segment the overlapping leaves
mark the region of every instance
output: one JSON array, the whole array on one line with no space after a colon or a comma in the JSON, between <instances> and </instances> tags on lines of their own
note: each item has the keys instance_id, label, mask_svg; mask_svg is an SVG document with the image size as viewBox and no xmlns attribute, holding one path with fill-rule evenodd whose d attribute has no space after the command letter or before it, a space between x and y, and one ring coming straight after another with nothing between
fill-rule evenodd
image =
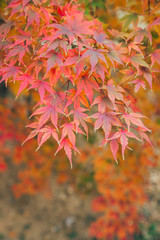
<instances>
[{"instance_id":1,"label":"overlapping leaves","mask_svg":"<svg viewBox=\"0 0 160 240\"><path fill-rule=\"evenodd\" d=\"M138 29L132 34L128 35L122 34L117 31L110 31L108 36L103 30L102 24L96 20L86 20L82 11L79 10L75 3L67 3L60 5L58 1L18 1L12 0L6 10L4 17L5 23L1 25L0 30L1 55L0 60L2 63L0 70L2 77L1 81L18 81L20 85L17 96L26 89L32 94L33 90L38 92L40 100L36 105L36 109L32 116L36 116L36 121L34 125L29 125L33 130L27 139L28 140L38 135L38 148L52 136L59 145L56 153L63 148L72 164L72 150L77 151L76 144L76 134L88 134L88 123L93 124L95 130L102 129L104 133L104 138L101 145L110 142L111 150L115 158L120 144L122 147L122 155L127 146L129 138L139 139L146 135L147 129L142 122L142 115L136 112L134 105L128 98L128 91L123 87L118 85L114 79L114 74L117 69L124 75L119 82L126 82L129 78L135 86L135 91L139 90L141 85L144 89L146 80L152 87L152 67L155 63L159 63L158 57L159 51L154 51L151 55L151 66L144 60L143 47L143 43L144 37L148 37L151 45L151 36L148 29L144 30ZM113 40L119 34L123 40L120 44ZM150 26L150 28L160 23L156 22Z\"/></svg>"}]
</instances>

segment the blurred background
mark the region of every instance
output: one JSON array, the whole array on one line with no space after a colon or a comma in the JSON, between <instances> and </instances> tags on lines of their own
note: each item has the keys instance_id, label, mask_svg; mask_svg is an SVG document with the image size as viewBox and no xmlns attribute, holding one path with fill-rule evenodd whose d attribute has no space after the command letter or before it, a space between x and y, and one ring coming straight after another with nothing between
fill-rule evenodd
<instances>
[{"instance_id":1,"label":"blurred background","mask_svg":"<svg viewBox=\"0 0 160 240\"><path fill-rule=\"evenodd\" d=\"M160 136L160 96L158 80L153 86L153 90L140 90L136 95L138 108L149 118L146 122L148 128L153 129L150 137L154 146L154 150L147 144L142 145L133 141L130 146L134 151L126 151L125 162L118 156L119 164L116 164L109 149L105 148L97 148L101 137L90 130L88 143L82 138L77 141L81 154L74 157L72 171L70 167L69 162L64 153L60 152L54 157L56 147L53 141L47 141L40 150L36 151L37 145L36 139L30 140L22 147L21 145L28 135L30 131L24 127L30 123L29 117L38 97L34 91L32 95L23 94L15 101L19 85L11 84L7 90L4 84L0 84L0 239L9 240L67 240L71 239L80 240L94 240L98 239L105 240L160 240ZM131 28L134 21L133 12L139 14L142 10L139 1L129 1L126 9L126 0L98 0L80 0L79 2L84 9L86 16L91 15L103 21L105 26L122 30ZM1 1L1 9L5 5L6 1ZM155 40L159 42L159 37L155 36ZM129 12L130 18L125 17Z\"/></svg>"}]
</instances>

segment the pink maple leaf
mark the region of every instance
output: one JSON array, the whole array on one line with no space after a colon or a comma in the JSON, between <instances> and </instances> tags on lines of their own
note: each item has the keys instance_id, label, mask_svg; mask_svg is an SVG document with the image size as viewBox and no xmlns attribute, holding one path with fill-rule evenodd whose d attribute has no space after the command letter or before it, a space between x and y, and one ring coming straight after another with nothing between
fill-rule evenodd
<instances>
[{"instance_id":1,"label":"pink maple leaf","mask_svg":"<svg viewBox=\"0 0 160 240\"><path fill-rule=\"evenodd\" d=\"M56 131L57 130L48 126L45 127L40 129L39 132L44 134L42 135L41 136L41 140L40 138L39 144L37 150L41 147L43 143L47 141L51 136L58 142L59 141L58 139L58 135Z\"/></svg>"},{"instance_id":2,"label":"pink maple leaf","mask_svg":"<svg viewBox=\"0 0 160 240\"><path fill-rule=\"evenodd\" d=\"M118 162L117 161L117 157L116 157L118 149L119 149L119 145L116 139L114 139L110 141L110 145L111 151L113 155L116 162L117 164Z\"/></svg>"},{"instance_id":3,"label":"pink maple leaf","mask_svg":"<svg viewBox=\"0 0 160 240\"><path fill-rule=\"evenodd\" d=\"M47 64L47 68L46 73L48 73L48 71L52 68L57 65L60 66L62 66L63 62L63 57L62 55L55 52L53 53L46 54L48 55L45 57L48 57Z\"/></svg>"},{"instance_id":4,"label":"pink maple leaf","mask_svg":"<svg viewBox=\"0 0 160 240\"><path fill-rule=\"evenodd\" d=\"M91 73L93 71L95 67L98 62L99 58L101 60L108 66L105 56L104 57L103 52L107 52L105 50L101 49L88 49L90 50L86 50L84 54L82 55L81 60L85 58L90 56L91 69Z\"/></svg>"},{"instance_id":5,"label":"pink maple leaf","mask_svg":"<svg viewBox=\"0 0 160 240\"><path fill-rule=\"evenodd\" d=\"M23 31L23 30L18 28L17 30L19 31L17 32L21 34L19 35L15 35L8 37L10 38L15 40L15 41L12 45L13 48L14 46L23 44L26 45L30 45L32 42L33 41L31 37L31 33L28 31Z\"/></svg>"},{"instance_id":6,"label":"pink maple leaf","mask_svg":"<svg viewBox=\"0 0 160 240\"><path fill-rule=\"evenodd\" d=\"M37 79L35 84L34 82L30 88L28 88L28 90L37 88L38 90L39 95L40 95L41 102L42 104L44 97L46 89L49 93L53 93L52 89L49 84L48 82L39 80L38 81Z\"/></svg>"},{"instance_id":7,"label":"pink maple leaf","mask_svg":"<svg viewBox=\"0 0 160 240\"><path fill-rule=\"evenodd\" d=\"M144 81L137 79L132 82L135 84L135 90L133 91L138 92L139 90L141 86L144 90L145 88L146 90Z\"/></svg>"},{"instance_id":8,"label":"pink maple leaf","mask_svg":"<svg viewBox=\"0 0 160 240\"><path fill-rule=\"evenodd\" d=\"M107 89L109 99L110 99L114 107L115 108L116 108L115 101L115 99L119 100L124 102L124 99L122 93L125 92L120 86L115 86L112 80L110 79L107 83L107 85L102 85L104 86L100 89Z\"/></svg>"},{"instance_id":9,"label":"pink maple leaf","mask_svg":"<svg viewBox=\"0 0 160 240\"><path fill-rule=\"evenodd\" d=\"M25 7L25 15L27 18L27 23L26 30L32 23L32 26L34 26L33 23L36 22L39 28L40 20L40 14L36 11L34 11L31 7L27 7L26 9Z\"/></svg>"},{"instance_id":10,"label":"pink maple leaf","mask_svg":"<svg viewBox=\"0 0 160 240\"><path fill-rule=\"evenodd\" d=\"M152 54L151 52L151 63L152 61L151 65L152 67L155 62L157 62L160 66L160 49L156 49Z\"/></svg>"},{"instance_id":11,"label":"pink maple leaf","mask_svg":"<svg viewBox=\"0 0 160 240\"><path fill-rule=\"evenodd\" d=\"M72 149L73 149L78 152L79 152L77 148L71 144L70 140L68 138L64 138L60 143L58 148L55 154L56 155L63 147L64 149L64 150L70 162L71 168L72 170Z\"/></svg>"},{"instance_id":12,"label":"pink maple leaf","mask_svg":"<svg viewBox=\"0 0 160 240\"><path fill-rule=\"evenodd\" d=\"M93 97L93 88L96 89L98 88L98 84L90 77L87 75L83 75L85 76L81 76L78 78L77 87L77 94L81 93L81 92L84 88L84 91L90 102L91 104Z\"/></svg>"},{"instance_id":13,"label":"pink maple leaf","mask_svg":"<svg viewBox=\"0 0 160 240\"><path fill-rule=\"evenodd\" d=\"M74 121L76 128L76 134L78 130L78 126L81 124L83 127L88 137L88 128L86 123L84 122L88 120L87 119L88 115L85 113L83 112L87 111L87 109L80 107L76 108L78 109L72 110L71 111L69 114L70 116L70 114L74 114Z\"/></svg>"},{"instance_id":14,"label":"pink maple leaf","mask_svg":"<svg viewBox=\"0 0 160 240\"><path fill-rule=\"evenodd\" d=\"M38 80L38 75L41 70L42 70L45 65L45 63L44 59L37 59L34 61L29 65L28 64L27 72L31 72L31 75L34 75Z\"/></svg>"},{"instance_id":15,"label":"pink maple leaf","mask_svg":"<svg viewBox=\"0 0 160 240\"><path fill-rule=\"evenodd\" d=\"M67 35L71 44L74 40L76 35L77 36L81 38L82 38L82 34L93 34L93 30L90 29L90 27L94 24L90 21L83 21L83 13L80 13L75 16L74 17L74 18L69 16L68 14L66 17L66 23L60 24L52 24L48 26L50 26L59 29L55 34L54 38L56 39L57 38L61 35Z\"/></svg>"},{"instance_id":16,"label":"pink maple leaf","mask_svg":"<svg viewBox=\"0 0 160 240\"><path fill-rule=\"evenodd\" d=\"M92 104L91 106L92 106L96 104L98 104L98 111L102 113L103 113L105 112L107 107L112 110L116 109L115 108L113 104L110 99L109 99L107 95L105 96L99 96L96 98L95 99Z\"/></svg>"},{"instance_id":17,"label":"pink maple leaf","mask_svg":"<svg viewBox=\"0 0 160 240\"><path fill-rule=\"evenodd\" d=\"M31 117L35 115L41 115L40 119L39 117L39 123L38 121L39 127L39 128L43 126L49 119L50 117L51 119L51 121L55 127L56 128L57 128L58 116L58 112L63 114L62 110L59 108L50 104L46 105L48 106L42 107L40 108L35 111L31 116Z\"/></svg>"},{"instance_id":18,"label":"pink maple leaf","mask_svg":"<svg viewBox=\"0 0 160 240\"><path fill-rule=\"evenodd\" d=\"M30 75L23 73L25 74L23 74L15 79L18 81L20 81L20 84L18 92L16 98L17 99L19 95L24 89L28 87L29 84L33 84L33 80L34 81L32 77Z\"/></svg>"},{"instance_id":19,"label":"pink maple leaf","mask_svg":"<svg viewBox=\"0 0 160 240\"><path fill-rule=\"evenodd\" d=\"M63 130L62 128L62 134L60 142L61 142L67 135L69 139L73 146L75 146L75 142L76 140L75 135L73 131L74 126L73 122L69 123L66 123L62 125Z\"/></svg>"},{"instance_id":20,"label":"pink maple leaf","mask_svg":"<svg viewBox=\"0 0 160 240\"><path fill-rule=\"evenodd\" d=\"M160 25L160 17L159 17L155 19L156 20L152 22L148 27L148 29L149 29L154 26L159 25Z\"/></svg>"},{"instance_id":21,"label":"pink maple leaf","mask_svg":"<svg viewBox=\"0 0 160 240\"><path fill-rule=\"evenodd\" d=\"M124 153L125 149L128 145L128 137L130 138L134 138L140 141L140 140L136 135L131 132L129 132L125 129L119 129L113 136L106 140L110 140L119 139L122 146L122 156L124 160Z\"/></svg>"},{"instance_id":22,"label":"pink maple leaf","mask_svg":"<svg viewBox=\"0 0 160 240\"><path fill-rule=\"evenodd\" d=\"M139 127L140 127L146 131L150 131L149 129L145 127L140 118L142 118L146 117L138 113L125 113L122 115L122 119L123 117L128 127L128 132L130 131L130 127L131 123L134 125L138 126Z\"/></svg>"},{"instance_id":23,"label":"pink maple leaf","mask_svg":"<svg viewBox=\"0 0 160 240\"><path fill-rule=\"evenodd\" d=\"M13 47L9 52L6 57L6 61L11 57L17 56L16 57L20 63L23 63L23 58L27 51L29 53L28 47L23 45L17 45Z\"/></svg>"},{"instance_id":24,"label":"pink maple leaf","mask_svg":"<svg viewBox=\"0 0 160 240\"><path fill-rule=\"evenodd\" d=\"M3 71L3 76L1 80L0 81L0 82L5 81L7 84L7 82L9 78L13 78L14 82L15 81L18 75L23 73L21 71L20 69L22 68L15 66L13 66L11 62L8 66L7 64L7 67L1 68L2 73Z\"/></svg>"},{"instance_id":25,"label":"pink maple leaf","mask_svg":"<svg viewBox=\"0 0 160 240\"><path fill-rule=\"evenodd\" d=\"M91 118L95 118L97 119L94 124L94 129L95 131L101 127L102 127L102 128L104 132L106 140L107 139L111 132L112 126L112 125L115 126L121 126L121 124L118 118L116 118L117 113L113 112L109 112L107 113L96 113L90 116Z\"/></svg>"},{"instance_id":26,"label":"pink maple leaf","mask_svg":"<svg viewBox=\"0 0 160 240\"><path fill-rule=\"evenodd\" d=\"M6 20L6 22L0 25L0 35L3 34L3 37L6 37L11 28L14 24L14 23L15 22Z\"/></svg>"},{"instance_id":27,"label":"pink maple leaf","mask_svg":"<svg viewBox=\"0 0 160 240\"><path fill-rule=\"evenodd\" d=\"M105 65L101 64L98 62L95 67L95 70L102 79L104 85L105 78L105 74L106 72L109 76L109 73L107 67ZM95 75L96 75L95 71L94 74ZM97 79L97 76L96 77Z\"/></svg>"}]
</instances>

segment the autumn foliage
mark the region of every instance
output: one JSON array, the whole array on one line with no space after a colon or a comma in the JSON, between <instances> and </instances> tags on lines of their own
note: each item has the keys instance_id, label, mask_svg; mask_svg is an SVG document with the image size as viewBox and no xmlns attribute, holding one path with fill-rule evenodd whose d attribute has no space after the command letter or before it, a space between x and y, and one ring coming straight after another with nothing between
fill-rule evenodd
<instances>
[{"instance_id":1,"label":"autumn foliage","mask_svg":"<svg viewBox=\"0 0 160 240\"><path fill-rule=\"evenodd\" d=\"M144 125L142 121L144 117L136 107L134 99L132 95L132 90L127 87L126 81L132 85L136 93L141 87L152 88L152 81L155 77L157 71L154 67L155 63L158 62L159 51L153 48L151 53L146 52L146 47L144 42L147 38L148 46L152 46L152 38L151 29L160 24L158 19L149 24L145 29L138 27L131 33L123 32L123 33L116 30L103 28L103 24L96 19L85 19L83 11L73 2L45 1L22 1L12 0L6 8L3 14L4 23L0 26L1 66L0 72L2 77L1 82L19 82L19 89L16 97L25 89L28 91L38 91L39 96L39 100L36 104L35 109L31 117L34 117L35 121L27 126L33 129L25 141L37 136L38 141L38 148L51 137L59 144L55 155L62 149L64 149L69 159L72 167L72 151L79 152L76 146L76 138L77 134L88 135L88 125L93 125L95 131L102 130L104 136L101 145L109 144L115 160L120 145L121 145L123 159L125 149L128 148L128 141L133 138L141 142L144 140L150 142L146 133L150 130Z\"/></svg>"},{"instance_id":2,"label":"autumn foliage","mask_svg":"<svg viewBox=\"0 0 160 240\"><path fill-rule=\"evenodd\" d=\"M149 158L152 154L152 149L147 146L148 143L153 146L148 136L150 129L157 130L153 126L147 127L144 123L147 117L142 114L148 115L148 103L143 97L151 90L155 90L158 82L160 60L159 37L160 26L159 3L153 0L133 1L103 1L103 10L97 10L98 0L94 8L91 1L85 1L82 6L93 8L90 14L84 15L83 8L75 1L41 0L11 0L2 13L2 23L0 27L0 82L5 82L6 86L18 86L16 98L26 94L32 99L31 103L32 107L25 103L31 118L35 119L27 125L32 130L27 137L23 130L23 123L19 128L19 132L15 131L16 116L9 110L5 111L2 105L0 109L4 116L0 122L0 132L1 144L10 141L16 140L18 144L13 147L14 164L25 162L28 168L18 174L20 182L12 187L17 197L23 194L33 194L49 185L47 180L51 173L52 162L46 159L46 154L51 150L41 151L41 146L46 144L49 139L53 139L52 151L56 155L62 148L69 159L72 168L72 154L79 151L76 143L77 135L81 135L80 139L90 140L92 130L99 131L100 147L107 147L99 153L94 146L88 155L95 153L92 160L94 165L95 177L98 192L102 195L93 201L93 209L98 212L102 212L102 216L90 226L90 234L100 239L107 239L111 240L117 237L121 240L133 240L134 233L139 231L140 207L148 200L144 190L149 172L149 168L157 164ZM3 157L12 149L4 148L0 162L0 171L4 171L7 167ZM123 162L119 156L120 148L124 159L126 149L136 149L136 155L133 156L132 152L126 151L127 162ZM4 119L11 117L14 123L10 122L6 123ZM25 109L20 105L17 106L19 113ZM104 24L94 17L102 16ZM33 151L32 161L28 158ZM38 147L34 144L37 137ZM138 140L137 146L132 140ZM112 156L118 164L113 163ZM13 134L8 130L13 128ZM28 119L26 112L23 116ZM119 17L120 10L123 17ZM82 149L81 161L84 153ZM64 182L67 178L64 173ZM114 179L108 178L113 175ZM22 141L24 145L20 147ZM145 145L141 145L145 141Z\"/></svg>"}]
</instances>

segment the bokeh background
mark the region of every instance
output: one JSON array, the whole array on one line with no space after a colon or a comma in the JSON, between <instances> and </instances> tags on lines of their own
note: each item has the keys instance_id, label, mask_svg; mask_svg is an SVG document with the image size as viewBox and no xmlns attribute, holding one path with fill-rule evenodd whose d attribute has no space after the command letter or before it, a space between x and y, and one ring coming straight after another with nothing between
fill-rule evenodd
<instances>
[{"instance_id":1,"label":"bokeh background","mask_svg":"<svg viewBox=\"0 0 160 240\"><path fill-rule=\"evenodd\" d=\"M70 167L69 162L64 153L60 152L54 157L56 147L53 141L48 141L40 150L34 151L37 147L36 138L22 145L29 132L25 126L30 123L29 117L38 97L34 91L31 96L26 92L15 101L18 88L18 84L10 84L7 90L4 84L0 84L0 239L9 240L67 240L71 239L80 240L94 240L98 239L111 240L160 240L160 142L160 95L158 79L153 85L153 90L141 90L136 94L137 106L148 118L145 123L152 131L150 138L154 146L153 150L149 145L132 142L131 147L134 151L126 151L125 162L118 156L119 164L116 164L108 148L97 148L102 137L90 130L88 144L85 138L79 138L78 143L81 154L74 157L72 171ZM84 9L86 16L90 14L104 22L105 26L122 30L131 28L135 19L123 19L128 12L132 15L133 11L140 13L141 9L137 1L129 1L127 9L125 0L108 1L82 0L78 1ZM7 1L1 1L1 10L6 5ZM159 42L159 37L155 36L156 41ZM109 238L104 238L109 233Z\"/></svg>"}]
</instances>

